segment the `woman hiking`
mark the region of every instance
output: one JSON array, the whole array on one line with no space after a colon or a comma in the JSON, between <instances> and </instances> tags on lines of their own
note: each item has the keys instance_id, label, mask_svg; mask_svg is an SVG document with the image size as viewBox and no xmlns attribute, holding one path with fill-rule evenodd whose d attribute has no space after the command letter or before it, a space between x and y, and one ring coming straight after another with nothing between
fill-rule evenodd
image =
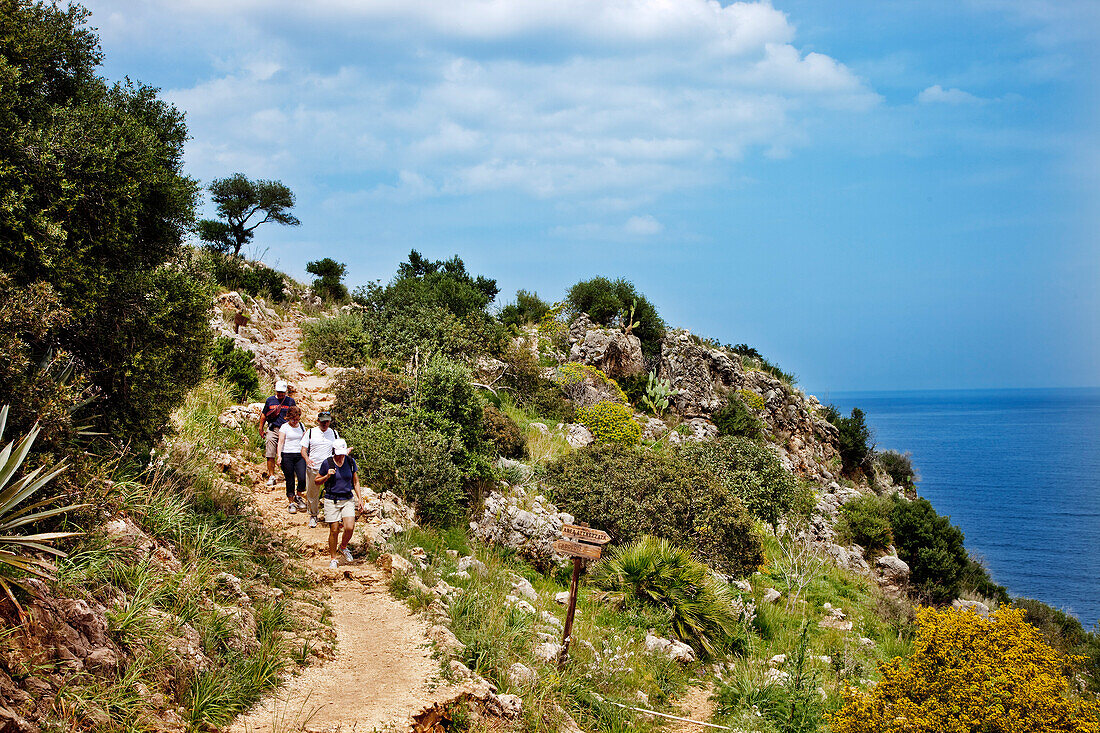
<instances>
[{"instance_id":1,"label":"woman hiking","mask_svg":"<svg viewBox=\"0 0 1100 733\"><path fill-rule=\"evenodd\" d=\"M281 458L281 466L286 484L286 494L288 501L288 512L293 514L300 510L305 511L307 507L305 502L306 480L306 464L301 452L301 444L305 431L300 421L301 409L294 405L287 410L285 423L279 428L278 453Z\"/></svg>"},{"instance_id":2,"label":"woman hiking","mask_svg":"<svg viewBox=\"0 0 1100 733\"><path fill-rule=\"evenodd\" d=\"M322 462L319 469L317 482L324 486L324 521L329 524L329 536L330 568L336 568L341 554L349 563L355 560L348 546L353 534L356 515L363 507L356 462L348 453L347 442L339 438L333 445L333 455Z\"/></svg>"}]
</instances>

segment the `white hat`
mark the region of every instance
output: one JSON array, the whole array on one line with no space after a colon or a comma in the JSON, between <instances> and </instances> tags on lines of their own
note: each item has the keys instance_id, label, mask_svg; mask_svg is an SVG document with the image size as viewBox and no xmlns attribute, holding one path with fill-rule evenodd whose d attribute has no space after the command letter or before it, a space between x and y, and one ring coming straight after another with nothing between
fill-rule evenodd
<instances>
[{"instance_id":1,"label":"white hat","mask_svg":"<svg viewBox=\"0 0 1100 733\"><path fill-rule=\"evenodd\" d=\"M277 381L275 384L275 392L287 392L287 383L284 381Z\"/></svg>"},{"instance_id":2,"label":"white hat","mask_svg":"<svg viewBox=\"0 0 1100 733\"><path fill-rule=\"evenodd\" d=\"M334 455L348 455L348 446L346 441L342 439L336 439L333 444L333 451Z\"/></svg>"}]
</instances>

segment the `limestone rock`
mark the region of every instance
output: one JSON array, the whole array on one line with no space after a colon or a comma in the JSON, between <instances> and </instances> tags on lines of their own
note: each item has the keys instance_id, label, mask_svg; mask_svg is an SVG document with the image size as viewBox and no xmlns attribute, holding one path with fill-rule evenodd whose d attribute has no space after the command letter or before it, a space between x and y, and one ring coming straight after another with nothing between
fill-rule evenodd
<instances>
[{"instance_id":1,"label":"limestone rock","mask_svg":"<svg viewBox=\"0 0 1100 733\"><path fill-rule=\"evenodd\" d=\"M538 676L535 670L522 664L517 662L510 666L507 672L507 678L510 684L518 686L531 685L537 681Z\"/></svg>"},{"instance_id":2,"label":"limestone rock","mask_svg":"<svg viewBox=\"0 0 1100 733\"><path fill-rule=\"evenodd\" d=\"M580 424L573 423L563 426L566 441L572 448L577 449L584 448L596 441L592 432L585 426Z\"/></svg>"},{"instance_id":3,"label":"limestone rock","mask_svg":"<svg viewBox=\"0 0 1100 733\"><path fill-rule=\"evenodd\" d=\"M725 404L725 399L720 392L736 389L740 386L743 370L740 363L721 350L711 349L699 343L685 330L669 330L662 341L660 375L669 381L676 392L671 401L676 411L685 416L706 416L714 413Z\"/></svg>"},{"instance_id":4,"label":"limestone rock","mask_svg":"<svg viewBox=\"0 0 1100 733\"><path fill-rule=\"evenodd\" d=\"M677 640L671 640L656 636L650 632L645 638L645 648L647 652L664 654L673 660L682 663L690 663L696 660L695 652L689 645Z\"/></svg>"},{"instance_id":5,"label":"limestone rock","mask_svg":"<svg viewBox=\"0 0 1100 733\"><path fill-rule=\"evenodd\" d=\"M533 587L530 582L523 578L519 578L513 582L513 592L524 597L533 602L537 603L539 599L538 593Z\"/></svg>"},{"instance_id":6,"label":"limestone rock","mask_svg":"<svg viewBox=\"0 0 1100 733\"><path fill-rule=\"evenodd\" d=\"M518 696L509 694L499 695L495 694L491 694L487 702L487 710L492 714L508 719L514 719L519 718L522 713L522 700Z\"/></svg>"},{"instance_id":7,"label":"limestone rock","mask_svg":"<svg viewBox=\"0 0 1100 733\"><path fill-rule=\"evenodd\" d=\"M766 603L771 603L773 604L779 601L781 597L781 593L775 588L767 588L762 599Z\"/></svg>"},{"instance_id":8,"label":"limestone rock","mask_svg":"<svg viewBox=\"0 0 1100 733\"><path fill-rule=\"evenodd\" d=\"M415 569L412 563L402 556L390 553L387 553L380 556L378 560L379 565L385 573L390 574L397 572L408 574L406 575L415 573Z\"/></svg>"},{"instance_id":9,"label":"limestone rock","mask_svg":"<svg viewBox=\"0 0 1100 733\"><path fill-rule=\"evenodd\" d=\"M533 652L534 656L538 659L545 662L556 662L560 655L562 650L562 645L556 642L550 641L545 641L535 646Z\"/></svg>"},{"instance_id":10,"label":"limestone rock","mask_svg":"<svg viewBox=\"0 0 1100 733\"><path fill-rule=\"evenodd\" d=\"M570 360L582 363L599 368L611 378L630 376L644 371L644 359L639 338L614 329L594 328L587 331L583 338L573 343L570 352Z\"/></svg>"},{"instance_id":11,"label":"limestone rock","mask_svg":"<svg viewBox=\"0 0 1100 733\"><path fill-rule=\"evenodd\" d=\"M435 625L428 631L428 637L442 653L449 655L457 655L462 654L465 650L465 645L460 642L450 629L442 625Z\"/></svg>"},{"instance_id":12,"label":"limestone rock","mask_svg":"<svg viewBox=\"0 0 1100 733\"><path fill-rule=\"evenodd\" d=\"M985 604L979 601L960 599L955 599L951 604L953 608L973 611L983 616L988 615L990 611L989 607Z\"/></svg>"}]
</instances>

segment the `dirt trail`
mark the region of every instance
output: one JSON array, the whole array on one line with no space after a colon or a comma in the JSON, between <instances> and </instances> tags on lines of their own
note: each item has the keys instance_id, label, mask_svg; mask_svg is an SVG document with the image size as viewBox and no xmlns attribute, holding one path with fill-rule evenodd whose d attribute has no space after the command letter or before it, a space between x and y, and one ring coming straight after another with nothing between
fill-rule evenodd
<instances>
[{"instance_id":1,"label":"dirt trail","mask_svg":"<svg viewBox=\"0 0 1100 733\"><path fill-rule=\"evenodd\" d=\"M335 658L309 667L240 718L229 729L234 733L312 731L366 732L377 730L408 730L412 717L434 704L453 697L456 691L438 680L439 664L432 659L426 636L428 626L388 594L384 575L376 566L365 561L343 564L335 571L328 569L327 525L308 528L308 513L288 514L283 483L270 490L260 479L257 469L254 496L265 522L299 540L303 551L302 561L331 586L330 605L337 639ZM281 369L297 392L293 395L308 425L313 425L317 410L332 405L326 379L306 372L297 350L302 334L296 323L279 328L271 345L277 351Z\"/></svg>"}]
</instances>

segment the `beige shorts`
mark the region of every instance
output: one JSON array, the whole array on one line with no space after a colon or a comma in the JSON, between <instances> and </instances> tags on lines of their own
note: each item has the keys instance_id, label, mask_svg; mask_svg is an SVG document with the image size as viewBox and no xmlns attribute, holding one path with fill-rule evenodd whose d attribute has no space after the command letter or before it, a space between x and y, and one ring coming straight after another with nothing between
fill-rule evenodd
<instances>
[{"instance_id":1,"label":"beige shorts","mask_svg":"<svg viewBox=\"0 0 1100 733\"><path fill-rule=\"evenodd\" d=\"M335 523L340 522L344 519L353 518L356 516L356 503L354 498L333 500L326 498L323 501L324 513L324 521L327 523Z\"/></svg>"},{"instance_id":2,"label":"beige shorts","mask_svg":"<svg viewBox=\"0 0 1100 733\"><path fill-rule=\"evenodd\" d=\"M279 459L278 451L279 431L268 429L265 434L265 457L269 459Z\"/></svg>"}]
</instances>

